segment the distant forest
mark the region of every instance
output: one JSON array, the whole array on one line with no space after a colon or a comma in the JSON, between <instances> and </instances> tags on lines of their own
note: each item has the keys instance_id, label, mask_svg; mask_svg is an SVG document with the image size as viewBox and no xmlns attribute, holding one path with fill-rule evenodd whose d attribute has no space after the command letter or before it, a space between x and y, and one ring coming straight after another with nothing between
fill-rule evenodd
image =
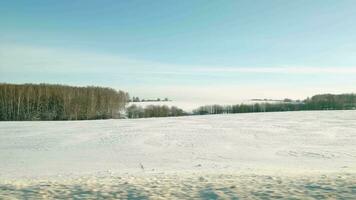
<instances>
[{"instance_id":1,"label":"distant forest","mask_svg":"<svg viewBox=\"0 0 356 200\"><path fill-rule=\"evenodd\" d=\"M264 103L248 104L226 105L210 105L202 106L194 110L192 114L199 115L212 114L235 113L240 113L263 112L270 112L293 111L318 110L349 110L356 109L356 94L342 94L338 95L328 94L323 94L319 95L316 95L303 101L294 101L287 99L283 101L276 103Z\"/></svg>"},{"instance_id":2,"label":"distant forest","mask_svg":"<svg viewBox=\"0 0 356 200\"><path fill-rule=\"evenodd\" d=\"M133 104L126 109L126 113L128 118L140 118L159 117L165 117L178 116L182 116L189 115L181 109L175 106L169 107L165 105L149 105L144 107Z\"/></svg>"},{"instance_id":3,"label":"distant forest","mask_svg":"<svg viewBox=\"0 0 356 200\"><path fill-rule=\"evenodd\" d=\"M93 87L76 87L60 85L42 84L23 84L19 85L15 84L0 84L0 120L73 120L96 119L100 119L115 118L119 117L119 111L124 110L129 98L128 93L121 91L117 91L111 88Z\"/></svg>"},{"instance_id":4,"label":"distant forest","mask_svg":"<svg viewBox=\"0 0 356 200\"><path fill-rule=\"evenodd\" d=\"M166 101L164 102L170 101L167 97L163 99L159 98L153 99L141 99L138 97L132 97L132 99L129 99L129 102L157 102Z\"/></svg>"},{"instance_id":5,"label":"distant forest","mask_svg":"<svg viewBox=\"0 0 356 200\"><path fill-rule=\"evenodd\" d=\"M196 109L191 113L184 112L182 109L175 107L170 107L163 105L150 105L145 107L137 106L134 104L130 106L126 109L126 113L128 118L136 118L159 117L181 116L192 115L220 114L229 113L242 113L265 112L272 112L295 111L318 110L349 110L356 109L356 94L343 94L339 95L327 94L323 94L321 95L316 95L310 98L305 99L304 101L287 99L281 100L273 100L272 99L273 103L264 103L266 102L251 104L221 105L208 105L202 106ZM262 100L257 101L266 101L266 99Z\"/></svg>"},{"instance_id":6,"label":"distant forest","mask_svg":"<svg viewBox=\"0 0 356 200\"><path fill-rule=\"evenodd\" d=\"M150 105L143 107L134 104L127 107L128 102L132 102L129 97L128 93L108 88L90 86L86 87L75 87L62 85L42 84L10 84L0 83L0 121L29 120L82 120L97 119L120 118L137 118L160 117L213 114L234 113L269 112L293 111L316 110L347 110L356 109L356 94L342 94L338 95L328 94L315 95L302 101L295 101L288 99L274 103L265 103L226 105L208 105L197 108L192 113L188 113L179 108L174 106L170 107L163 105ZM135 101L139 98L133 98Z\"/></svg>"}]
</instances>

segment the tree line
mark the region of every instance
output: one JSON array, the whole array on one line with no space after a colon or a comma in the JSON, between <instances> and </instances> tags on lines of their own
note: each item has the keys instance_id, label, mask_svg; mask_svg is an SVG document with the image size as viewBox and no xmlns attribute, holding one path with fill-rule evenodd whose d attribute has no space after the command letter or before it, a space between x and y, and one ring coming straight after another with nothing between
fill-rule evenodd
<instances>
[{"instance_id":1,"label":"tree line","mask_svg":"<svg viewBox=\"0 0 356 200\"><path fill-rule=\"evenodd\" d=\"M129 99L129 102L154 102L167 101L165 102L170 101L167 97L163 99L159 98L153 99L141 99L138 97L132 97L132 99Z\"/></svg>"},{"instance_id":2,"label":"tree line","mask_svg":"<svg viewBox=\"0 0 356 200\"><path fill-rule=\"evenodd\" d=\"M126 113L128 118L140 118L159 117L163 117L180 116L184 116L188 114L181 109L174 106L170 107L169 107L165 105L149 105L144 107L133 104L126 109Z\"/></svg>"},{"instance_id":3,"label":"tree line","mask_svg":"<svg viewBox=\"0 0 356 200\"><path fill-rule=\"evenodd\" d=\"M294 111L317 110L347 110L356 109L356 94L343 94L339 95L327 94L322 94L320 95L316 95L303 101L285 101L277 103L262 103L248 104L226 105L210 105L202 106L194 110L193 109L193 114L198 115L212 114L235 113L240 113L263 112L273 112Z\"/></svg>"},{"instance_id":4,"label":"tree line","mask_svg":"<svg viewBox=\"0 0 356 200\"><path fill-rule=\"evenodd\" d=\"M119 110L124 110L129 98L128 93L108 88L90 86L86 87L75 87L62 85L44 84L10 84L2 83L0 86L0 120L73 120L96 119L116 118L119 117Z\"/></svg>"},{"instance_id":5,"label":"tree line","mask_svg":"<svg viewBox=\"0 0 356 200\"><path fill-rule=\"evenodd\" d=\"M284 100L277 103L263 103L247 104L225 105L208 105L197 108L192 113L188 113L175 106L169 107L165 105L150 105L143 107L134 104L126 108L127 104L130 100L128 93L108 88L90 86L86 87L75 87L62 85L44 84L12 84L0 83L0 121L13 120L75 120L96 119L119 118L126 114L126 117L131 118L162 117L212 114L235 113L266 112L289 111L316 110L343 110L356 109L356 94L343 94L339 95L327 94L316 95L301 101Z\"/></svg>"}]
</instances>

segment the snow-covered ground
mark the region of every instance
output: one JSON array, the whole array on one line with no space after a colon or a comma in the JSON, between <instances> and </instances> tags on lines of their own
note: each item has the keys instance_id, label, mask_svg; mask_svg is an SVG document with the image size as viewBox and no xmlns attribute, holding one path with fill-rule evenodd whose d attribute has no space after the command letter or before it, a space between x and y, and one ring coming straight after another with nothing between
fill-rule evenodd
<instances>
[{"instance_id":1,"label":"snow-covered ground","mask_svg":"<svg viewBox=\"0 0 356 200\"><path fill-rule=\"evenodd\" d=\"M323 111L321 112L295 112L261 113L179 117L175 118L158 118L125 120L68 121L24 122L0 122L0 178L37 177L64 175L76 175L96 173L134 173L219 172L250 172L254 173L285 172L291 173L356 171L356 111Z\"/></svg>"},{"instance_id":2,"label":"snow-covered ground","mask_svg":"<svg viewBox=\"0 0 356 200\"><path fill-rule=\"evenodd\" d=\"M316 112L260 113L141 119L80 121L32 122L0 122L0 199L131 199L273 199L277 198L306 199L356 199L356 111L324 111Z\"/></svg>"}]
</instances>

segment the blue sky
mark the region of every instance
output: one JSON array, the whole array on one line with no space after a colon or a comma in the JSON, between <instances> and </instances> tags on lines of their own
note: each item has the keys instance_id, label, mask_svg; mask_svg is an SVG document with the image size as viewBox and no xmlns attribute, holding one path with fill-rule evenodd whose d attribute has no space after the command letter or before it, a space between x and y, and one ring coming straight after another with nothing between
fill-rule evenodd
<instances>
[{"instance_id":1,"label":"blue sky","mask_svg":"<svg viewBox=\"0 0 356 200\"><path fill-rule=\"evenodd\" d=\"M0 1L0 82L22 83L27 82L43 82L82 85L96 85L107 86L126 90L132 94L144 97L168 97L179 100L212 100L217 101L253 98L302 98L317 93L334 92L332 93L356 92L356 25L356 2L351 0L300 0L240 1L236 0L210 1L197 0L183 1L133 1L53 1Z\"/></svg>"}]
</instances>

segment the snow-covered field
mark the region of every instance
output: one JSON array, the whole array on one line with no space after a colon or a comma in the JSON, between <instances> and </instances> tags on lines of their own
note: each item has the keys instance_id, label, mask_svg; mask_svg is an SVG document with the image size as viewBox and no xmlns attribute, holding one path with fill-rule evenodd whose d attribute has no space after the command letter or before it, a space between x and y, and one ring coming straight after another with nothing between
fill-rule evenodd
<instances>
[{"instance_id":1,"label":"snow-covered field","mask_svg":"<svg viewBox=\"0 0 356 200\"><path fill-rule=\"evenodd\" d=\"M265 174L272 177L305 176L320 176L331 174L356 174L356 111L321 111L319 112L288 112L195 116L171 118L164 118L82 121L30 122L0 122L0 197L2 191L6 193L5 186L1 186L1 182L40 179L59 181L79 177L118 177L126 183L137 179L132 177L151 177L143 180L170 180L182 184L181 189L191 176L207 177L218 174L231 177L223 180L230 180L232 176L255 175L262 178L255 180L265 180ZM354 177L342 179L350 184L356 184ZM356 194L356 188L349 188L349 195ZM230 184L240 185L235 178ZM197 178L197 182L201 183L201 179ZM171 178L176 176L182 179ZM131 177L126 179L121 177ZM163 176L167 178L158 178Z\"/></svg>"}]
</instances>

